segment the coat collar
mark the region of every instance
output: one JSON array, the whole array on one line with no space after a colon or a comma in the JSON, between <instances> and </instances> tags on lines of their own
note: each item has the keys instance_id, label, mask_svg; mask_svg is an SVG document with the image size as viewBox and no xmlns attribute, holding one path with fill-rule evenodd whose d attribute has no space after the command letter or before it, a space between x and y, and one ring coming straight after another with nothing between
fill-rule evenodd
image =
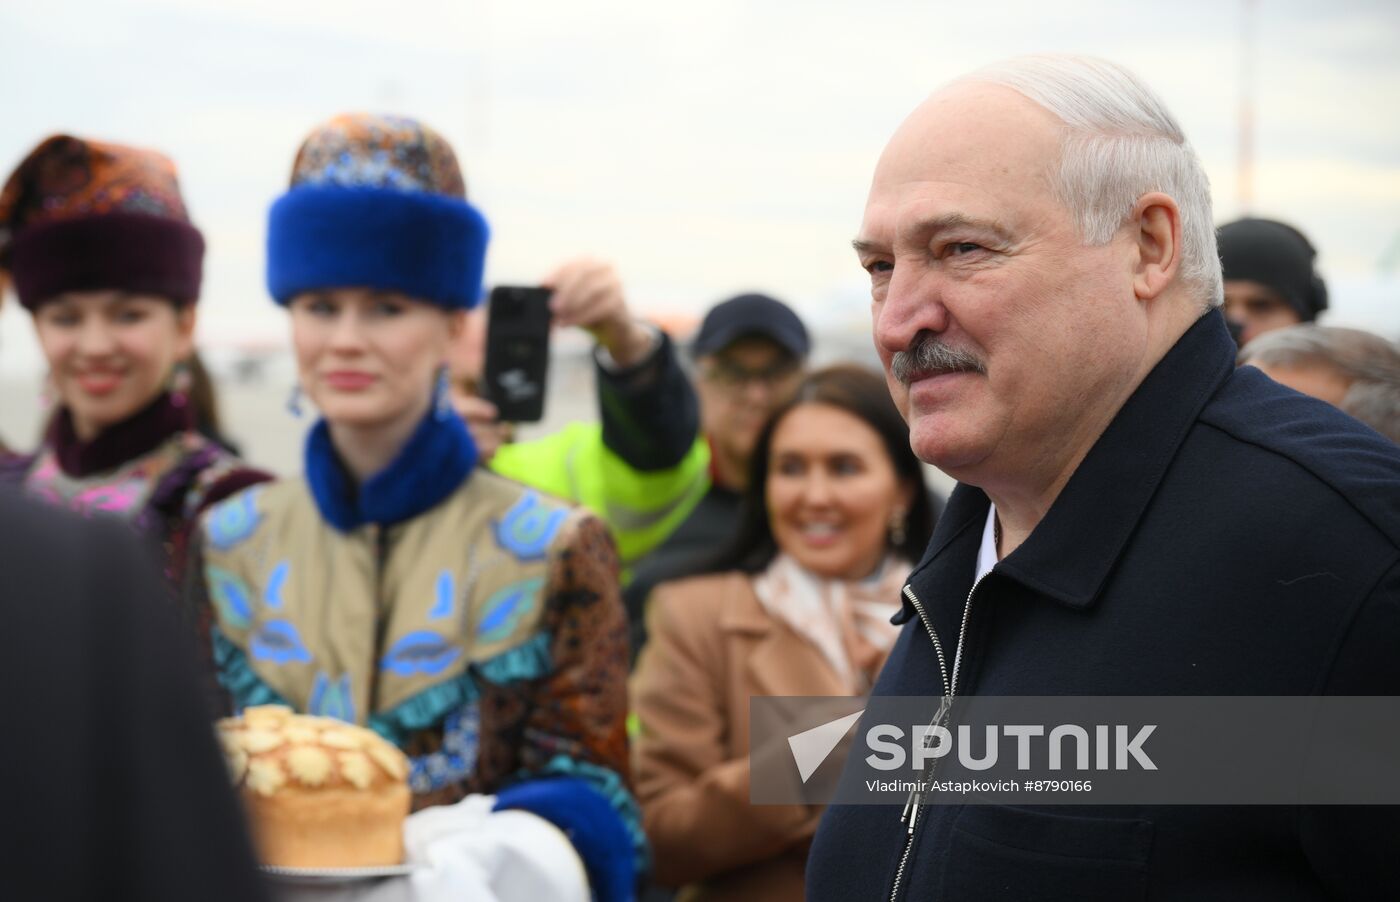
<instances>
[{"instance_id":1,"label":"coat collar","mask_svg":"<svg viewBox=\"0 0 1400 902\"><path fill-rule=\"evenodd\" d=\"M723 577L732 584L717 589L717 594L725 600L719 618L721 631L759 635L767 633L774 625L772 620L764 611L754 592L751 575L740 571L731 571Z\"/></svg>"},{"instance_id":2,"label":"coat collar","mask_svg":"<svg viewBox=\"0 0 1400 902\"><path fill-rule=\"evenodd\" d=\"M1197 320L1139 385L1077 468L1044 517L1024 543L997 565L996 572L1070 607L1086 609L1095 603L1183 441L1204 407L1234 370L1235 347L1220 313L1214 309ZM958 484L923 559L910 580L917 590L921 583L932 582L952 558L956 567L966 558L966 584L971 586L976 550L990 501L979 488ZM906 621L915 613L907 599L895 622Z\"/></svg>"},{"instance_id":3,"label":"coat collar","mask_svg":"<svg viewBox=\"0 0 1400 902\"><path fill-rule=\"evenodd\" d=\"M844 695L848 691L831 666L815 647L787 626L776 621L763 608L754 591L750 575L736 571L725 575L733 584L716 588L716 594L725 600L719 619L721 632L748 636L752 642L745 666L751 693L757 695L785 696L796 695Z\"/></svg>"},{"instance_id":4,"label":"coat collar","mask_svg":"<svg viewBox=\"0 0 1400 902\"><path fill-rule=\"evenodd\" d=\"M124 420L105 429L90 441L82 442L77 437L69 410L63 407L53 417L46 433L45 442L53 451L60 468L69 477L79 478L112 470L153 450L173 435L191 428L191 415L187 406L175 405L168 393L162 393L145 408Z\"/></svg>"},{"instance_id":5,"label":"coat collar","mask_svg":"<svg viewBox=\"0 0 1400 902\"><path fill-rule=\"evenodd\" d=\"M385 469L357 487L336 453L324 418L309 432L305 450L306 479L318 509L329 524L346 533L366 523L388 525L407 520L437 505L461 485L477 463L477 450L461 418L452 412L441 418L431 409L398 455Z\"/></svg>"}]
</instances>

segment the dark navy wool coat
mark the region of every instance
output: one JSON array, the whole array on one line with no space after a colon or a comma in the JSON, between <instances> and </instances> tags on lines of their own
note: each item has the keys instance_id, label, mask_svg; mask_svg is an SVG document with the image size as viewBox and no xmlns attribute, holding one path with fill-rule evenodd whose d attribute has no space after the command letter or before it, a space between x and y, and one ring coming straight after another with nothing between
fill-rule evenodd
<instances>
[{"instance_id":1,"label":"dark navy wool coat","mask_svg":"<svg viewBox=\"0 0 1400 902\"><path fill-rule=\"evenodd\" d=\"M1235 348L1218 312L1199 319L1144 381L1100 438L1033 533L979 587L969 615L959 695L1400 695L1400 449L1337 409L1279 386L1253 368L1234 369ZM900 898L957 902L992 900L1191 900L1390 899L1400 894L1400 815L1391 807L1055 806L1030 807L929 805L923 809ZM808 899L826 902L889 898L906 833L897 807L847 806L827 810L808 865ZM959 485L911 582L942 641L950 667L989 504L981 490ZM938 695L942 689L937 657L925 627L908 602L898 618L907 623L875 688L877 696Z\"/></svg>"}]
</instances>

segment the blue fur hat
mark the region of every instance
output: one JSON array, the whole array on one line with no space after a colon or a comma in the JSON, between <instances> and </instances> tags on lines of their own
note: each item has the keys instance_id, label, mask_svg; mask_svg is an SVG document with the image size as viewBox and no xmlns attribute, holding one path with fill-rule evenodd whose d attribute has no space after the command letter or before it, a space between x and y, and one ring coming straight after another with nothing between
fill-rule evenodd
<instances>
[{"instance_id":1,"label":"blue fur hat","mask_svg":"<svg viewBox=\"0 0 1400 902\"><path fill-rule=\"evenodd\" d=\"M347 113L314 130L301 147L294 164L290 190L274 202L269 215L267 277L269 292L283 306L300 292L339 287L366 287L394 291L450 309L474 307L479 302L489 228L482 214L466 200L465 185L452 148L435 131L409 118Z\"/></svg>"}]
</instances>

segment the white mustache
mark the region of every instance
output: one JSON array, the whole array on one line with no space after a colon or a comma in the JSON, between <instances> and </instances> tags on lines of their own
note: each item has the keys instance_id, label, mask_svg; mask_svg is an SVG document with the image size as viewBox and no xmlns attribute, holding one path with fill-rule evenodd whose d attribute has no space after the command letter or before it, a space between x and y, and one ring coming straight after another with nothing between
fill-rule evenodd
<instances>
[{"instance_id":1,"label":"white mustache","mask_svg":"<svg viewBox=\"0 0 1400 902\"><path fill-rule=\"evenodd\" d=\"M968 351L952 347L940 341L930 333L924 332L916 336L914 342L907 351L898 352L892 357L891 372L906 387L919 378L962 372L985 374L986 368L980 358Z\"/></svg>"}]
</instances>

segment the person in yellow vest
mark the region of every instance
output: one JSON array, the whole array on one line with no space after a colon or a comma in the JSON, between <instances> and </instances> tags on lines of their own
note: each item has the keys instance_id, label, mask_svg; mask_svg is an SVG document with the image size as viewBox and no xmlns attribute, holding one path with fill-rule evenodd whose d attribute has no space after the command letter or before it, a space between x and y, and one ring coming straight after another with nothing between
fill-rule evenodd
<instances>
[{"instance_id":1,"label":"person in yellow vest","mask_svg":"<svg viewBox=\"0 0 1400 902\"><path fill-rule=\"evenodd\" d=\"M446 359L468 309L478 302L488 234L486 220L469 202L453 150L436 132L409 118L356 114L337 117L311 133L296 156L290 189L271 208L268 239L268 286L289 313L300 384L323 415L307 437L304 476L234 496L201 520L199 593L215 614L210 640L228 708L277 704L370 727L407 753L415 810L461 802L530 812L568 834L597 900L629 900L648 853L629 785L626 727L627 638L614 543L599 518L481 468L473 439L450 403ZM561 864L542 847L534 866L545 871Z\"/></svg>"}]
</instances>

